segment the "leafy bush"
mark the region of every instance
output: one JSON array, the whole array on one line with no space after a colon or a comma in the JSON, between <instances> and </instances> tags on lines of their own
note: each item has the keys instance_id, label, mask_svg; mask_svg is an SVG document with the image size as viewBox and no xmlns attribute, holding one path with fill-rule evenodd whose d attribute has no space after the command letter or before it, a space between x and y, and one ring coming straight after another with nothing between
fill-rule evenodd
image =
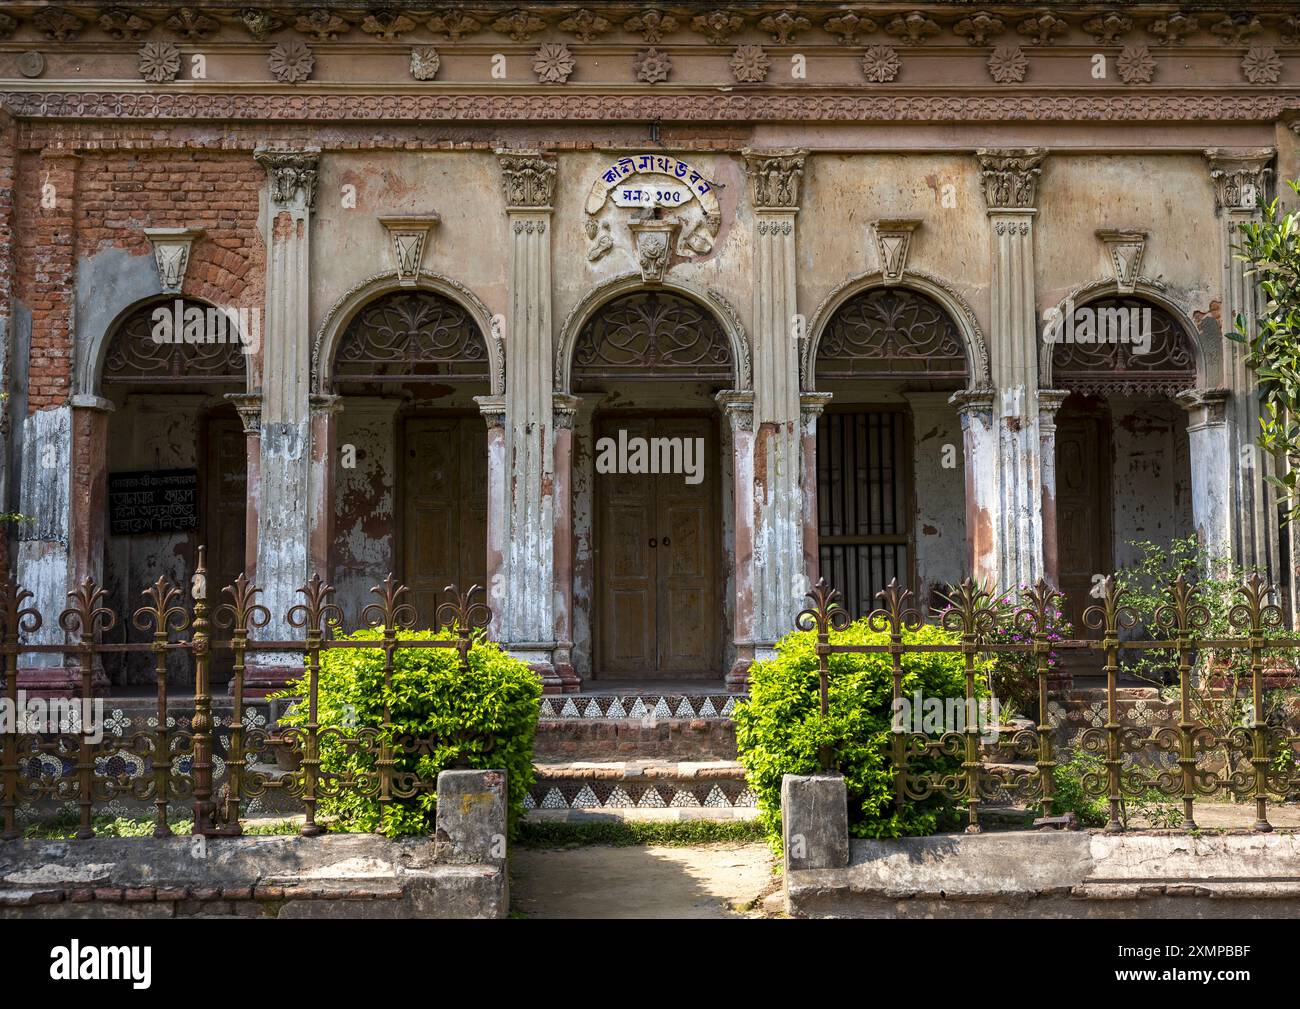
<instances>
[{"instance_id":1,"label":"leafy bush","mask_svg":"<svg viewBox=\"0 0 1300 1009\"><path fill-rule=\"evenodd\" d=\"M378 648L323 650L318 686L318 724L342 730L346 738L367 727L382 730L386 699L391 706L390 742L407 736L431 742L414 753L395 752L395 774L412 771L428 782L447 768L505 768L508 777L509 819L512 833L533 780L532 755L541 686L536 674L522 661L504 653L496 643L482 639L469 650L467 670L461 666L457 650L449 648L396 649L391 687L385 688L383 651ZM335 816L344 830L367 832L380 829L380 804L377 797L362 795L356 787L343 787L337 797L321 797L318 813ZM388 836L430 833L435 829L436 794L423 792L412 797L392 801L382 832ZM330 733L320 740L321 772L346 776L375 771L376 754L347 746L340 736ZM402 639L452 639L450 631L402 631ZM280 720L289 726L307 723L306 703L300 703ZM375 640L383 637L379 630L363 629L346 636L343 640ZM305 678L294 683L284 695L302 698L308 687Z\"/></svg>"},{"instance_id":2,"label":"leafy bush","mask_svg":"<svg viewBox=\"0 0 1300 1009\"><path fill-rule=\"evenodd\" d=\"M932 833L952 819L954 804L939 796L904 803L901 813L895 806L892 768L888 759L892 719L892 665L888 654L834 653L829 658L829 716L821 719L816 634L812 631L790 633L777 646L777 658L753 664L749 672L749 699L735 708L738 753L759 806L760 818L774 844L779 843L781 782L784 775L818 773L820 748L827 747L846 782L851 836L881 838ZM904 697L920 690L924 698L965 697L963 657L955 653L921 652L902 656ZM871 631L863 619L830 636L833 644L889 644L888 633ZM960 758L927 756L908 759L914 773L950 773L960 770ZM928 624L902 637L907 644L945 644L959 641L956 634ZM988 663L983 663L978 681L983 696Z\"/></svg>"}]
</instances>

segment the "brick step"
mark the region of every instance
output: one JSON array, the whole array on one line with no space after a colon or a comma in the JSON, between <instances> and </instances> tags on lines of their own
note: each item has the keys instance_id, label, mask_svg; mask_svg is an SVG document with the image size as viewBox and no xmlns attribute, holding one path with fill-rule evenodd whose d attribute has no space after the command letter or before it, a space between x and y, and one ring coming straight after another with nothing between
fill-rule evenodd
<instances>
[{"instance_id":1,"label":"brick step","mask_svg":"<svg viewBox=\"0 0 1300 1009\"><path fill-rule=\"evenodd\" d=\"M719 819L749 818L756 814L754 797L747 787L742 766L734 760L715 759L696 761L650 760L607 761L537 761L534 765L536 779L526 803L530 819L576 819L593 814L616 815L626 818Z\"/></svg>"}]
</instances>

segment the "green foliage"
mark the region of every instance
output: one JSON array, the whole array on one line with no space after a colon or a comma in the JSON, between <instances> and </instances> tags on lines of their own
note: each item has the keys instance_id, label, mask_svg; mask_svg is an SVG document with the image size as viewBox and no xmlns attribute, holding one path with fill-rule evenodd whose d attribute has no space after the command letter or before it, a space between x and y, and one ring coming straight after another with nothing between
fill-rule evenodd
<instances>
[{"instance_id":1,"label":"green foliage","mask_svg":"<svg viewBox=\"0 0 1300 1009\"><path fill-rule=\"evenodd\" d=\"M394 752L395 774L412 773L431 783L444 768L505 768L508 778L510 827L523 813L524 799L533 781L532 754L541 688L537 675L523 662L503 652L496 643L479 638L469 652L467 669L461 666L457 650L450 648L396 649L391 687L385 687L383 650L378 648L332 649L322 652L318 688L318 724L342 733L324 733L320 746L323 772L347 777L375 773L376 753L345 744L360 729L374 728L391 743L406 737L429 742L415 753ZM342 830L368 832L381 829L379 800L354 787L342 787L338 795L321 799L319 813L336 817ZM436 794L423 790L413 797L393 800L381 832L390 837L433 832L435 824ZM307 717L306 703L300 703L280 720L287 725L305 725ZM402 639L452 639L450 631L403 631ZM363 629L346 636L343 640L376 640L383 637L379 630ZM284 696L303 697L308 687L304 679L292 684ZM383 730L385 703L391 705L391 729Z\"/></svg>"},{"instance_id":2,"label":"green foliage","mask_svg":"<svg viewBox=\"0 0 1300 1009\"><path fill-rule=\"evenodd\" d=\"M749 671L750 700L736 707L737 750L760 809L760 818L774 844L780 841L780 785L785 774L812 774L820 770L819 753L825 746L846 781L851 835L859 837L884 838L933 833L954 816L953 803L937 796L895 807L893 775L888 757L892 717L892 666L888 654L835 653L829 657L829 716L821 719L816 634L811 632L793 632L778 643L776 658L754 664ZM957 653L917 652L902 656L904 697L920 690L925 698L965 697L963 658ZM832 644L888 644L889 634L871 631L864 619L831 636ZM960 769L959 758L926 755L908 760L912 773L949 774ZM906 644L951 644L960 640L956 634L928 624L902 637ZM982 663L978 680L982 697L989 664Z\"/></svg>"},{"instance_id":3,"label":"green foliage","mask_svg":"<svg viewBox=\"0 0 1300 1009\"><path fill-rule=\"evenodd\" d=\"M1267 477L1291 498L1290 518L1300 518L1300 496L1296 480L1300 479L1300 219L1295 212L1282 213L1279 199L1265 205L1261 198L1262 221L1239 224L1240 240L1235 257L1251 265L1247 275L1255 278L1266 302L1252 332L1244 315L1237 315L1230 338L1248 344L1247 365L1254 369L1258 383L1262 417L1257 443L1264 451L1287 459L1292 463L1281 477ZM1300 195L1300 182L1288 181L1289 188Z\"/></svg>"},{"instance_id":4,"label":"green foliage","mask_svg":"<svg viewBox=\"0 0 1300 1009\"><path fill-rule=\"evenodd\" d=\"M1052 809L1055 815L1073 812L1078 819L1080 825L1086 827L1104 826L1109 820L1107 803L1085 792L1083 782L1084 776L1090 774L1105 774L1105 765L1098 756L1077 750L1069 759L1059 761L1053 771L1054 791Z\"/></svg>"},{"instance_id":5,"label":"green foliage","mask_svg":"<svg viewBox=\"0 0 1300 1009\"><path fill-rule=\"evenodd\" d=\"M752 842L765 840L767 830L756 820L723 821L690 820L663 822L644 822L628 821L583 823L531 822L520 823L517 842L526 847L545 848L595 845L626 846L656 845L669 846L686 846L724 842Z\"/></svg>"}]
</instances>

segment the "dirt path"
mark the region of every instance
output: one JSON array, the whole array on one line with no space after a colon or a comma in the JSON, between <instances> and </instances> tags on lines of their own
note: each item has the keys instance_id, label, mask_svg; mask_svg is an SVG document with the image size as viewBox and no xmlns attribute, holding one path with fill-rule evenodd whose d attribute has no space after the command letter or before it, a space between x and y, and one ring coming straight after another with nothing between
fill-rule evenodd
<instances>
[{"instance_id":1,"label":"dirt path","mask_svg":"<svg viewBox=\"0 0 1300 1009\"><path fill-rule=\"evenodd\" d=\"M510 854L512 910L529 918L722 918L767 917L780 911L779 879L772 874L773 856L766 845L757 843L723 843L685 847L651 846L589 846L554 849L517 849Z\"/></svg>"}]
</instances>

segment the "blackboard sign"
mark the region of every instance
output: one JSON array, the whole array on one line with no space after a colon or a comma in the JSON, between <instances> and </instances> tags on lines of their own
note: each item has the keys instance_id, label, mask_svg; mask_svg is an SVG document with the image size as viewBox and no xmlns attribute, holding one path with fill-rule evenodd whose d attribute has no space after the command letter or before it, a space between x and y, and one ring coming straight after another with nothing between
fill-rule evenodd
<instances>
[{"instance_id":1,"label":"blackboard sign","mask_svg":"<svg viewBox=\"0 0 1300 1009\"><path fill-rule=\"evenodd\" d=\"M110 474L108 480L109 522L111 535L152 534L196 530L198 523L198 471L194 469L130 472Z\"/></svg>"}]
</instances>

